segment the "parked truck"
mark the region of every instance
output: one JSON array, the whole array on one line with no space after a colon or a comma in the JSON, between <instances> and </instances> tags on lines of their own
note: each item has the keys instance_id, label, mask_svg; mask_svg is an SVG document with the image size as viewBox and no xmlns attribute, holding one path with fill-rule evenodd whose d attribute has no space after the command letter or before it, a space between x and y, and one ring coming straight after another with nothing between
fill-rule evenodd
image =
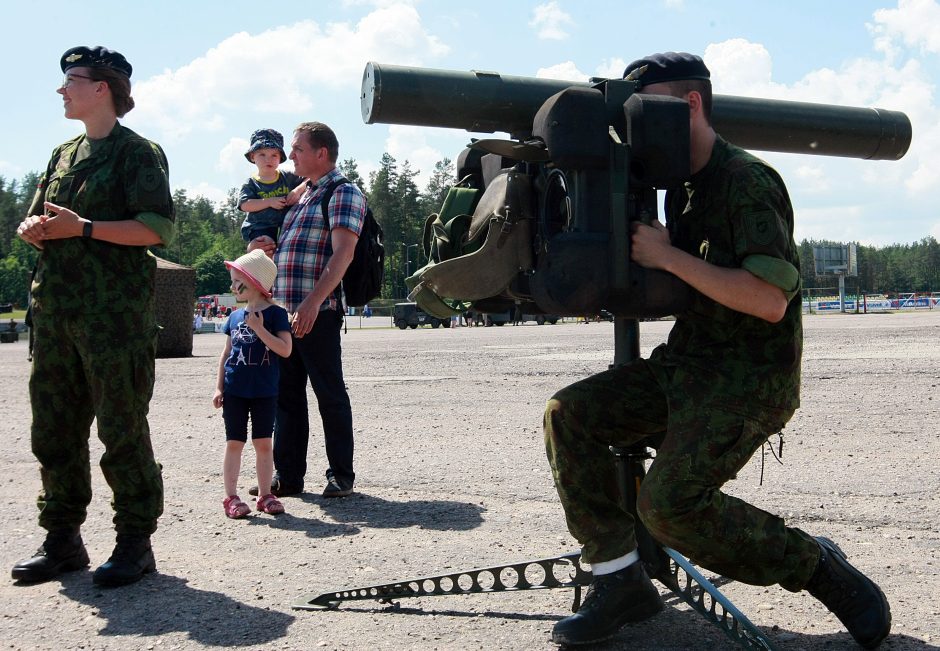
<instances>
[{"instance_id":1,"label":"parked truck","mask_svg":"<svg viewBox=\"0 0 940 651\"><path fill-rule=\"evenodd\" d=\"M213 294L198 297L197 304L197 309L207 315L215 315L224 316L230 314L236 307L237 302L234 294Z\"/></svg>"},{"instance_id":2,"label":"parked truck","mask_svg":"<svg viewBox=\"0 0 940 651\"><path fill-rule=\"evenodd\" d=\"M406 302L402 303L396 303L393 308L393 319L395 326L403 330L407 328L415 329L420 325L429 325L433 328L446 327L450 327L450 320L438 318L430 315L425 312L413 302Z\"/></svg>"}]
</instances>

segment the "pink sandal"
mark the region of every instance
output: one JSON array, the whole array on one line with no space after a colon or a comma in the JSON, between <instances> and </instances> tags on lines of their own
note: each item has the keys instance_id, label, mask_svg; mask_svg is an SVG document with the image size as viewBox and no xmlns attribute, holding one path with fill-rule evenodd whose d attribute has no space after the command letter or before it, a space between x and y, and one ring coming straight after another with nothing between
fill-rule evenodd
<instances>
[{"instance_id":1,"label":"pink sandal","mask_svg":"<svg viewBox=\"0 0 940 651\"><path fill-rule=\"evenodd\" d=\"M259 512L263 512L274 515L281 514L285 512L283 505L273 494L270 493L257 499L256 507Z\"/></svg>"},{"instance_id":2,"label":"pink sandal","mask_svg":"<svg viewBox=\"0 0 940 651\"><path fill-rule=\"evenodd\" d=\"M233 519L238 519L243 518L249 514L250 510L249 506L236 495L232 495L223 500L223 505L226 516Z\"/></svg>"}]
</instances>

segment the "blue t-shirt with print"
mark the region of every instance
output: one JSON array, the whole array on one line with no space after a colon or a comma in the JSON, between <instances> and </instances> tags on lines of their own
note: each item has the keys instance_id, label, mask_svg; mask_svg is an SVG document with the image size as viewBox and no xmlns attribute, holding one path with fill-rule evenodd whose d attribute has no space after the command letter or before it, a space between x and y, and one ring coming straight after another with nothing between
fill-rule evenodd
<instances>
[{"instance_id":1,"label":"blue t-shirt with print","mask_svg":"<svg viewBox=\"0 0 940 651\"><path fill-rule=\"evenodd\" d=\"M222 331L231 338L231 351L224 365L223 393L246 398L272 397L278 395L279 367L279 356L270 350L246 323L246 310L243 308L233 311L224 324ZM270 305L261 312L265 329L274 334L290 330L287 311L283 307L276 305Z\"/></svg>"},{"instance_id":2,"label":"blue t-shirt with print","mask_svg":"<svg viewBox=\"0 0 940 651\"><path fill-rule=\"evenodd\" d=\"M248 199L263 199L275 197L285 197L302 182L302 178L290 172L278 170L278 177L272 182L266 183L254 176L249 178L240 190L237 206L239 207ZM259 235L275 233L272 239L277 239L276 234L282 223L287 209L266 208L260 211L246 212L246 216L241 228L241 233L245 241L250 241Z\"/></svg>"}]
</instances>

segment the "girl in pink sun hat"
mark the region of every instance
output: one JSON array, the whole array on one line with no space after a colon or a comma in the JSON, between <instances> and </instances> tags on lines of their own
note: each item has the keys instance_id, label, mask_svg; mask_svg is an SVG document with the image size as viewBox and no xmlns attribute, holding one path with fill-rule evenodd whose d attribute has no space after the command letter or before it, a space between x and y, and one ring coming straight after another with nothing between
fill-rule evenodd
<instances>
[{"instance_id":1,"label":"girl in pink sun hat","mask_svg":"<svg viewBox=\"0 0 940 651\"><path fill-rule=\"evenodd\" d=\"M259 491L256 506L258 511L273 514L284 513L284 506L271 492L271 481L274 467L272 442L279 378L279 357L288 357L293 346L287 310L271 301L271 291L277 272L277 266L259 249L225 263L232 280L231 290L239 303L246 302L246 307L232 311L222 329L228 337L219 361L216 389L212 401L216 408L221 407L226 433L226 446L223 464L223 478L226 498L222 501L225 513L229 518L245 518L251 509L237 494L237 482L240 470L242 452L247 439L249 419L256 458L256 468Z\"/></svg>"}]
</instances>

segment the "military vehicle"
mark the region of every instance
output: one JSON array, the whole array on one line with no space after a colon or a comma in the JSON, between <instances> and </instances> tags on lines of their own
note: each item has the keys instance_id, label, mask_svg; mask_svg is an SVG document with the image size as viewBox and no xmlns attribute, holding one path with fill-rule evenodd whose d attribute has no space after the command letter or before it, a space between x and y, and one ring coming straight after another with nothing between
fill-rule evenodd
<instances>
[{"instance_id":1,"label":"military vehicle","mask_svg":"<svg viewBox=\"0 0 940 651\"><path fill-rule=\"evenodd\" d=\"M433 328L445 327L449 327L450 323L450 319L443 319L429 315L425 312L414 302L396 303L393 307L393 321L396 327L403 330L410 328L415 329L420 325L429 325Z\"/></svg>"}]
</instances>

